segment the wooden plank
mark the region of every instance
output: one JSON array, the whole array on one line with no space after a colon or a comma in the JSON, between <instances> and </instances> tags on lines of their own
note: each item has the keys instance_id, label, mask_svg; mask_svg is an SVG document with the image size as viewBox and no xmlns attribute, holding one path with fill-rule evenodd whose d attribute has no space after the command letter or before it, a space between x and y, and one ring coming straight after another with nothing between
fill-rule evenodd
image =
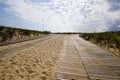
<instances>
[{"instance_id":1,"label":"wooden plank","mask_svg":"<svg viewBox=\"0 0 120 80\"><path fill-rule=\"evenodd\" d=\"M67 36L65 39L65 46L64 44L63 54L61 56L60 62L58 66L56 71L55 80L63 80L61 79L70 80L101 80L120 80L120 59L117 58L113 56L104 50L91 43L86 41L81 38L77 37L79 36L71 35L73 36Z\"/></svg>"}]
</instances>

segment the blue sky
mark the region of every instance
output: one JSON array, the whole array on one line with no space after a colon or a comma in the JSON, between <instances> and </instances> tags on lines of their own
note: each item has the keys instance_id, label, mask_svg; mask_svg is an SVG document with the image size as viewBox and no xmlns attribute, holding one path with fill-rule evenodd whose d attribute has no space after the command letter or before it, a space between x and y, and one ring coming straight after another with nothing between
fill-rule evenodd
<instances>
[{"instance_id":1,"label":"blue sky","mask_svg":"<svg viewBox=\"0 0 120 80\"><path fill-rule=\"evenodd\" d=\"M99 32L116 30L120 30L120 0L0 0L0 25L4 25L6 26L23 28L27 29L40 30L48 30L54 32Z\"/></svg>"}]
</instances>

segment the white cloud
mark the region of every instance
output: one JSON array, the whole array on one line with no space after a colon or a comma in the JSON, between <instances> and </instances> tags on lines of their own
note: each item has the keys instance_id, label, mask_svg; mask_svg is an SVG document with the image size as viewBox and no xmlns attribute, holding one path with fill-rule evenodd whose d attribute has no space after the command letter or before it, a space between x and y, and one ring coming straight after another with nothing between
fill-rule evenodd
<instances>
[{"instance_id":1,"label":"white cloud","mask_svg":"<svg viewBox=\"0 0 120 80\"><path fill-rule=\"evenodd\" d=\"M120 25L117 26L120 27Z\"/></svg>"},{"instance_id":2,"label":"white cloud","mask_svg":"<svg viewBox=\"0 0 120 80\"><path fill-rule=\"evenodd\" d=\"M113 12L109 11L110 5L106 0L52 0L48 2L34 2L34 3L29 0L5 0L1 2L3 2L8 5L10 6L7 8L6 9L9 13L14 14L19 17L25 20L30 22L35 23L41 26L41 25L44 26L45 29L57 32L57 31L61 32L66 31L82 31L80 32L89 31L105 31L109 30L109 27L110 23L115 21L115 20L120 18L120 11L117 11Z\"/></svg>"}]
</instances>

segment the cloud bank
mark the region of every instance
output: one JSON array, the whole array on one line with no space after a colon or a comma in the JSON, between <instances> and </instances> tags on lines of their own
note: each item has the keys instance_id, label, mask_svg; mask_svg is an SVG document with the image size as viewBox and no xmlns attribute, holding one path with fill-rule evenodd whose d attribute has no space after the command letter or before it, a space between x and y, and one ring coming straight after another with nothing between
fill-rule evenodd
<instances>
[{"instance_id":1,"label":"cloud bank","mask_svg":"<svg viewBox=\"0 0 120 80\"><path fill-rule=\"evenodd\" d=\"M38 24L39 26L43 26L44 29L49 30L55 32L98 32L105 31L116 30L120 29L120 1L118 0L1 0L0 1L1 2L9 6L10 7L5 8L5 10L9 13L14 15L24 20L29 22ZM34 29L34 26L33 27Z\"/></svg>"}]
</instances>

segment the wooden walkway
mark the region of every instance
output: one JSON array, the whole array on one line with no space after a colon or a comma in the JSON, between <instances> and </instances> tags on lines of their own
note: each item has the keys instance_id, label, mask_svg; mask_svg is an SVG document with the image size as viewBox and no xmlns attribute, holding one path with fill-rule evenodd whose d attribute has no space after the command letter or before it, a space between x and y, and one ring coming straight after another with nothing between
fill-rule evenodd
<instances>
[{"instance_id":1,"label":"wooden walkway","mask_svg":"<svg viewBox=\"0 0 120 80\"><path fill-rule=\"evenodd\" d=\"M47 36L40 38L35 41L33 40L34 41L23 45L19 45L15 47L7 49L0 51L0 58L5 56L7 54L12 54L22 50L25 49L39 45L47 41L54 39L54 38L58 36L55 35L51 35ZM13 41L11 44L15 44ZM6 42L6 44L7 44L7 43ZM8 44L9 44L9 43L8 42Z\"/></svg>"},{"instance_id":2,"label":"wooden walkway","mask_svg":"<svg viewBox=\"0 0 120 80\"><path fill-rule=\"evenodd\" d=\"M61 56L61 58L58 66L56 71L55 80L120 80L120 59L117 58L113 56L109 53L93 44L90 43L82 39L75 35L71 35L73 36L66 36L65 41L63 52Z\"/></svg>"}]
</instances>

